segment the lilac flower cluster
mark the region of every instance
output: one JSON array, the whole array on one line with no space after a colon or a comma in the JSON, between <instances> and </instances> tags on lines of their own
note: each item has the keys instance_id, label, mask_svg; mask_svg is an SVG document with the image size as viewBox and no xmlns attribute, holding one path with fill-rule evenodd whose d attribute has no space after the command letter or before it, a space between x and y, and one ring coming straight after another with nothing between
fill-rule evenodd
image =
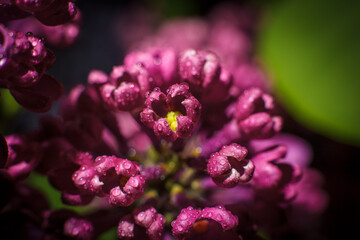
<instances>
[{"instance_id":1,"label":"lilac flower cluster","mask_svg":"<svg viewBox=\"0 0 360 240\"><path fill-rule=\"evenodd\" d=\"M15 216L21 219L24 232L33 238L56 239L60 238L81 239L94 239L111 228L115 228L120 239L229 239L286 239L287 234L298 229L296 214L304 210L309 218L319 215L326 207L327 197L321 189L321 174L309 168L310 148L295 136L281 134L282 120L261 71L254 63L252 43L256 29L248 9L236 17L230 8L213 14L213 19L206 22L201 20L181 21L164 25L158 33L137 44L138 49L131 51L125 56L123 65L114 66L109 74L99 70L89 72L87 85L76 85L61 101L58 116L41 116L39 128L26 135L0 136L0 181L9 188L8 195L1 200L0 216ZM37 112L47 111L53 101L60 97L62 87L55 79L43 72L53 64L54 57L38 38L0 27L0 86L9 89L17 101L30 110ZM3 1L6 8L18 9L37 18L48 25L57 25L75 15L72 1ZM53 187L60 192L64 204L80 207L88 205L92 208L88 213L79 214L69 210L51 210L43 196L22 181L33 171L46 176ZM39 196L39 202L27 202L35 196ZM195 27L200 35L193 35ZM53 16L44 21L46 14ZM176 34L181 30L185 35Z\"/></svg>"}]
</instances>

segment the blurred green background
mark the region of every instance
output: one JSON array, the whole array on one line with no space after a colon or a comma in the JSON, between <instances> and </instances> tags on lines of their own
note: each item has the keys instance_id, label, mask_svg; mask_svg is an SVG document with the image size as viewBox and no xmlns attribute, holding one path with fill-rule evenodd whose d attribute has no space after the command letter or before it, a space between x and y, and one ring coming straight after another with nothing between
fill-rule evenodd
<instances>
[{"instance_id":1,"label":"blurred green background","mask_svg":"<svg viewBox=\"0 0 360 240\"><path fill-rule=\"evenodd\" d=\"M259 53L264 61L266 68L270 73L275 86L276 92L281 102L288 112L298 121L314 131L338 141L360 146L360 66L360 1L304 0L285 0L267 4L266 15L263 22L263 29L260 33Z\"/></svg>"}]
</instances>

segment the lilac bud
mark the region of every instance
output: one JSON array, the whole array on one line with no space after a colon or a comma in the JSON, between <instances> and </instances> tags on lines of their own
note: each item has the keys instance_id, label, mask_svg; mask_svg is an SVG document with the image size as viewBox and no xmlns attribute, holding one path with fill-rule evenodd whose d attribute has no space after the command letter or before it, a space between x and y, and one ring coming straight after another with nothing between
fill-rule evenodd
<instances>
[{"instance_id":1,"label":"lilac bud","mask_svg":"<svg viewBox=\"0 0 360 240\"><path fill-rule=\"evenodd\" d=\"M302 173L301 169L295 164L283 162L279 159L283 159L287 152L287 148L283 145L279 145L272 148L259 153L255 155L252 159L256 167L255 173L251 182L252 186L261 193L265 193L268 198L273 197L278 201L287 200L285 201L293 200L296 195L296 190L293 185L300 180Z\"/></svg>"},{"instance_id":2,"label":"lilac bud","mask_svg":"<svg viewBox=\"0 0 360 240\"><path fill-rule=\"evenodd\" d=\"M82 219L74 218L70 218L65 222L64 227L64 234L67 236L73 238L71 239L84 240L91 239L93 234L94 229L92 223L86 220Z\"/></svg>"},{"instance_id":3,"label":"lilac bud","mask_svg":"<svg viewBox=\"0 0 360 240\"><path fill-rule=\"evenodd\" d=\"M25 136L19 135L10 135L5 137L7 144L8 151L8 155L7 159L2 159L2 166L5 170L13 179L18 180L22 180L26 178L30 173L37 165L40 159L41 155L40 146L35 142L30 142Z\"/></svg>"},{"instance_id":4,"label":"lilac bud","mask_svg":"<svg viewBox=\"0 0 360 240\"><path fill-rule=\"evenodd\" d=\"M134 238L134 229L135 225L134 220L133 220L131 215L126 215L126 216L122 218L118 225L117 232L118 230L118 237L121 239L130 239Z\"/></svg>"},{"instance_id":5,"label":"lilac bud","mask_svg":"<svg viewBox=\"0 0 360 240\"><path fill-rule=\"evenodd\" d=\"M207 238L214 239L223 237L228 236L234 237L235 233L232 231L237 227L238 223L238 218L229 211L222 206L218 206L216 207L208 207L201 210L196 210L191 207L182 210L176 219L171 224L173 233L176 239L196 239ZM221 230L217 228L217 224L221 226ZM214 228L218 231L213 232ZM208 234L216 234L212 236ZM236 237L230 239L238 239ZM211 227L210 229L209 224Z\"/></svg>"},{"instance_id":6,"label":"lilac bud","mask_svg":"<svg viewBox=\"0 0 360 240\"><path fill-rule=\"evenodd\" d=\"M237 144L233 143L233 144L228 146L224 146L219 152L212 154L208 162L207 166L207 170L210 175L215 183L220 186L230 188L236 186L237 184L246 182L250 180L253 174L255 167L251 160L244 159L248 153L247 149Z\"/></svg>"},{"instance_id":7,"label":"lilac bud","mask_svg":"<svg viewBox=\"0 0 360 240\"><path fill-rule=\"evenodd\" d=\"M149 78L148 73L145 69L140 66L134 66L130 67L122 66L115 66L110 74L109 78L105 80L105 76L101 76L101 85L100 89L101 95L105 103L113 109L123 111L129 111L141 106L143 103L146 93L149 89Z\"/></svg>"},{"instance_id":8,"label":"lilac bud","mask_svg":"<svg viewBox=\"0 0 360 240\"><path fill-rule=\"evenodd\" d=\"M100 70L92 70L88 75L88 83L91 84L104 84L108 81L108 77L107 74Z\"/></svg>"},{"instance_id":9,"label":"lilac bud","mask_svg":"<svg viewBox=\"0 0 360 240\"><path fill-rule=\"evenodd\" d=\"M202 95L202 102L207 103L216 103L225 100L228 96L228 92L232 79L231 74L225 69L220 66L220 62L218 58L214 53L202 51L196 51L192 49L186 51L180 56L179 63L179 73L183 80L187 81L193 89L192 90Z\"/></svg>"},{"instance_id":10,"label":"lilac bud","mask_svg":"<svg viewBox=\"0 0 360 240\"><path fill-rule=\"evenodd\" d=\"M236 106L235 117L237 119L240 130L243 134L249 138L253 139L257 139L268 138L272 136L281 130L282 126L282 118L278 116L271 116L270 113L274 108L273 98L269 95L264 93L258 88L252 88L247 90L240 96Z\"/></svg>"},{"instance_id":11,"label":"lilac bud","mask_svg":"<svg viewBox=\"0 0 360 240\"><path fill-rule=\"evenodd\" d=\"M139 239L146 236L152 240L161 240L165 223L165 218L161 214L157 213L155 208L151 207L143 206L135 209L131 215L127 215L122 218L119 223L118 228L118 235L121 239L125 238L126 239Z\"/></svg>"},{"instance_id":12,"label":"lilac bud","mask_svg":"<svg viewBox=\"0 0 360 240\"><path fill-rule=\"evenodd\" d=\"M175 80L177 76L177 57L176 53L173 49L169 48L163 48L165 49L157 48L151 48L144 52L136 51L132 52L125 57L124 62L125 66L129 68L136 66L142 66L149 74L150 88L158 87L162 89L166 88L172 84Z\"/></svg>"},{"instance_id":13,"label":"lilac bud","mask_svg":"<svg viewBox=\"0 0 360 240\"><path fill-rule=\"evenodd\" d=\"M188 207L183 209L182 209L180 213L175 220L171 222L172 230L172 231L174 235L177 239L186 239L186 235L191 231L191 229L196 221L200 218L201 214L201 210L197 210L192 207Z\"/></svg>"}]
</instances>

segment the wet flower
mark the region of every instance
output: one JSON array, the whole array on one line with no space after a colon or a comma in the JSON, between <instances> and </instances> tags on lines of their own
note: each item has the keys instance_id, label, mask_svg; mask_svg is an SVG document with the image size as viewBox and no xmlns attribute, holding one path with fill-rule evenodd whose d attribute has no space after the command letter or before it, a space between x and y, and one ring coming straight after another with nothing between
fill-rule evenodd
<instances>
[{"instance_id":1,"label":"wet flower","mask_svg":"<svg viewBox=\"0 0 360 240\"><path fill-rule=\"evenodd\" d=\"M198 51L191 49L182 53L179 59L179 73L181 77L184 81L188 82L193 91L201 95L203 104L217 103L225 100L229 96L228 92L232 79L231 74L225 69L220 66L220 62L218 57L212 52Z\"/></svg>"},{"instance_id":2,"label":"wet flower","mask_svg":"<svg viewBox=\"0 0 360 240\"><path fill-rule=\"evenodd\" d=\"M216 184L223 187L233 187L240 183L246 182L250 180L253 174L254 170L254 165L251 160L245 159L247 153L247 149L237 144L233 144L228 146L224 146L219 152L212 154L207 164L207 170L210 175Z\"/></svg>"},{"instance_id":3,"label":"wet flower","mask_svg":"<svg viewBox=\"0 0 360 240\"><path fill-rule=\"evenodd\" d=\"M55 59L53 52L45 47L42 41L31 34L26 35L20 32L10 31L0 24L0 36L1 41L0 46L0 87L9 89L14 98L23 106L28 109L35 112L45 112L49 110L53 101L57 100L62 94L63 88L60 82L50 75L46 74L44 71L51 67Z\"/></svg>"},{"instance_id":4,"label":"wet flower","mask_svg":"<svg viewBox=\"0 0 360 240\"><path fill-rule=\"evenodd\" d=\"M118 206L130 206L135 200L143 195L144 191L145 180L143 176L140 175L138 163L137 164L126 159L117 158L113 156L100 156L95 159L94 163L85 164L80 167L80 169L73 174L73 180L76 186L95 194L99 196L104 196L108 197L111 204Z\"/></svg>"},{"instance_id":5,"label":"wet flower","mask_svg":"<svg viewBox=\"0 0 360 240\"><path fill-rule=\"evenodd\" d=\"M237 227L238 223L238 218L229 211L222 206L215 207L208 207L201 210L197 210L191 207L186 208L181 210L181 212L175 220L171 224L173 233L176 239L218 239L222 237L226 237L228 239L240 239L237 235L233 230Z\"/></svg>"},{"instance_id":6,"label":"wet flower","mask_svg":"<svg viewBox=\"0 0 360 240\"><path fill-rule=\"evenodd\" d=\"M235 113L235 117L238 122L239 127L240 131L250 138L268 138L272 136L276 133L280 131L282 126L282 121L281 117L277 116L272 116L268 113L274 109L273 99L270 95L263 93L260 89L252 88L245 91L239 98L236 108Z\"/></svg>"},{"instance_id":7,"label":"wet flower","mask_svg":"<svg viewBox=\"0 0 360 240\"><path fill-rule=\"evenodd\" d=\"M127 215L123 217L120 221L117 229L118 231L118 235L120 239L135 239L148 238L152 240L158 240L162 239L163 232L165 223L165 218L161 214L157 213L156 209L152 207L144 206L145 207L138 208L133 211L131 215Z\"/></svg>"},{"instance_id":8,"label":"wet flower","mask_svg":"<svg viewBox=\"0 0 360 240\"><path fill-rule=\"evenodd\" d=\"M102 83L100 89L101 95L104 101L110 107L115 110L119 110L124 111L133 110L138 107L142 106L145 94L149 89L149 75L146 69L141 66L135 65L131 68L127 68L124 66L115 66L110 74L109 79Z\"/></svg>"},{"instance_id":9,"label":"wet flower","mask_svg":"<svg viewBox=\"0 0 360 240\"><path fill-rule=\"evenodd\" d=\"M185 138L191 135L200 117L201 106L199 102L189 91L189 86L186 84L175 84L169 88L166 95L157 88L148 95L145 102L146 106L140 114L141 120L147 127L153 128L155 135L156 135L170 142L174 141L178 138Z\"/></svg>"}]
</instances>

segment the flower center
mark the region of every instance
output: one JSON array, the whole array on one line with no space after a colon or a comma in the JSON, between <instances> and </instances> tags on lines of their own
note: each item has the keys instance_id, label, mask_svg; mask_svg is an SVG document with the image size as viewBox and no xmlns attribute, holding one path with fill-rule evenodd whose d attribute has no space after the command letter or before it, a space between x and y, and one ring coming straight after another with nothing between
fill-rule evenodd
<instances>
[{"instance_id":1,"label":"flower center","mask_svg":"<svg viewBox=\"0 0 360 240\"><path fill-rule=\"evenodd\" d=\"M207 220L200 220L202 221L198 221L193 224L193 228L196 233L198 234L202 234L206 232L208 230L209 224Z\"/></svg>"},{"instance_id":2,"label":"flower center","mask_svg":"<svg viewBox=\"0 0 360 240\"><path fill-rule=\"evenodd\" d=\"M182 114L178 111L171 111L167 113L166 119L171 129L171 130L176 131L178 126L178 125L176 117Z\"/></svg>"}]
</instances>

